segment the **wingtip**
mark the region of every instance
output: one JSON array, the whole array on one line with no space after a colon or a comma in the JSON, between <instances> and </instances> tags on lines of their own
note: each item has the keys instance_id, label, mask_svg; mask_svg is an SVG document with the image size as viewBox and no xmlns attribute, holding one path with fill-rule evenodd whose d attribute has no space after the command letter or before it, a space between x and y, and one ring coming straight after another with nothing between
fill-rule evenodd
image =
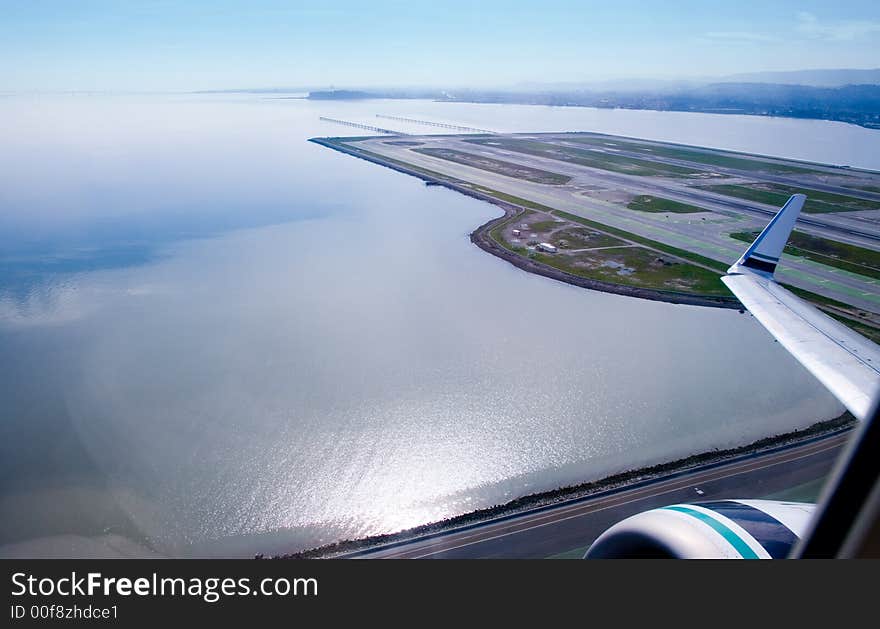
<instances>
[{"instance_id":1,"label":"wingtip","mask_svg":"<svg viewBox=\"0 0 880 629\"><path fill-rule=\"evenodd\" d=\"M796 193L791 196L787 202L784 207L791 205L797 205L797 211L799 212L802 208L807 198L806 194L800 193Z\"/></svg>"},{"instance_id":2,"label":"wingtip","mask_svg":"<svg viewBox=\"0 0 880 629\"><path fill-rule=\"evenodd\" d=\"M805 194L797 193L792 195L735 264L728 269L728 273L736 273L741 271L743 267L747 267L752 271L771 278L774 273L790 234L807 198Z\"/></svg>"}]
</instances>

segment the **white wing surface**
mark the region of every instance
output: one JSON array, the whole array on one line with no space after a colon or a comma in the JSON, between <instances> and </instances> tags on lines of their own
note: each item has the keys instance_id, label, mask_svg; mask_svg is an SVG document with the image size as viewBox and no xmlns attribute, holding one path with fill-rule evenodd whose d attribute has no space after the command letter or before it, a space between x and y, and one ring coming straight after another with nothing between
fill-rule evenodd
<instances>
[{"instance_id":1,"label":"white wing surface","mask_svg":"<svg viewBox=\"0 0 880 629\"><path fill-rule=\"evenodd\" d=\"M774 279L773 274L792 229L805 200L804 195L794 195L777 214L722 280L741 302L778 341L859 419L865 419L870 413L880 391L880 347L784 289Z\"/></svg>"}]
</instances>

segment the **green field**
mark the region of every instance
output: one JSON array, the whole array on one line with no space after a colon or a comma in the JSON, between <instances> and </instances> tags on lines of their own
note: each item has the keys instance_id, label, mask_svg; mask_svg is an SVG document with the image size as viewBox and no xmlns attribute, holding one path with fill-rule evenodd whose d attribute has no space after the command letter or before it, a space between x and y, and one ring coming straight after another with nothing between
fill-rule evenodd
<instances>
[{"instance_id":1,"label":"green field","mask_svg":"<svg viewBox=\"0 0 880 629\"><path fill-rule=\"evenodd\" d=\"M630 209L644 212L657 213L663 213L667 212L676 213L696 213L708 211L705 209L692 205L649 195L641 195L636 197L626 205Z\"/></svg>"},{"instance_id":2,"label":"green field","mask_svg":"<svg viewBox=\"0 0 880 629\"><path fill-rule=\"evenodd\" d=\"M561 249L579 249L605 247L620 246L629 244L622 240L603 233L585 228L575 227L569 227L555 232L550 239L550 243Z\"/></svg>"},{"instance_id":3,"label":"green field","mask_svg":"<svg viewBox=\"0 0 880 629\"><path fill-rule=\"evenodd\" d=\"M731 264L722 262L682 249L675 247L591 220L532 201L501 192L487 189L480 189L484 193L506 202L552 214L587 227L665 252L717 270L723 275Z\"/></svg>"},{"instance_id":4,"label":"green field","mask_svg":"<svg viewBox=\"0 0 880 629\"><path fill-rule=\"evenodd\" d=\"M514 163L456 150L441 148L417 148L412 151L430 156L466 165L510 177L530 181L536 183L552 185L562 185L568 183L571 178L565 175Z\"/></svg>"},{"instance_id":5,"label":"green field","mask_svg":"<svg viewBox=\"0 0 880 629\"><path fill-rule=\"evenodd\" d=\"M539 232L544 232L556 228L562 227L566 224L563 222L552 220L543 220L541 221L528 223L530 231Z\"/></svg>"},{"instance_id":6,"label":"green field","mask_svg":"<svg viewBox=\"0 0 880 629\"><path fill-rule=\"evenodd\" d=\"M561 146L550 143L512 138L488 138L484 139L469 139L464 142L489 146L497 146L510 150L526 154L578 164L584 166L626 174L642 176L658 176L681 177L699 174L700 170L653 162L639 159L576 148Z\"/></svg>"},{"instance_id":7,"label":"green field","mask_svg":"<svg viewBox=\"0 0 880 629\"><path fill-rule=\"evenodd\" d=\"M629 286L659 290L676 291L705 295L730 296L729 292L720 280L717 273L642 247L630 247L613 248L568 254L547 254L536 252L532 257L538 261L576 276Z\"/></svg>"},{"instance_id":8,"label":"green field","mask_svg":"<svg viewBox=\"0 0 880 629\"><path fill-rule=\"evenodd\" d=\"M731 297L729 291L721 282L719 273L641 246L634 246L629 242L640 240L647 245L655 243L619 230L614 230L563 212L551 213L573 222L597 226L599 229L587 229L571 225L555 232L549 240L561 250L559 254L548 254L537 251L529 251L525 246L512 244L505 239L504 230L508 225L527 223L530 231L540 232L561 225L555 221L530 221L540 215L528 210L494 227L489 235L504 248L575 276L634 287L665 291L685 292L700 295ZM565 249L589 249L608 246L598 251L579 251L567 253ZM659 248L667 249L673 257L678 249L657 244ZM612 230L619 232L626 240L611 235ZM522 200L508 196L507 200L515 203ZM544 205L535 209L545 210Z\"/></svg>"},{"instance_id":9,"label":"green field","mask_svg":"<svg viewBox=\"0 0 880 629\"><path fill-rule=\"evenodd\" d=\"M568 220L590 227L601 230L609 234L619 236L628 240L656 249L701 265L707 266L723 274L730 265L686 250L675 247L622 230L586 219L560 210L554 210L553 213Z\"/></svg>"},{"instance_id":10,"label":"green field","mask_svg":"<svg viewBox=\"0 0 880 629\"><path fill-rule=\"evenodd\" d=\"M814 261L823 264L876 279L880 279L880 252L807 234L799 231L793 231L785 248L785 253ZM730 234L730 237L743 242L752 243L757 236L758 232L738 232Z\"/></svg>"},{"instance_id":11,"label":"green field","mask_svg":"<svg viewBox=\"0 0 880 629\"><path fill-rule=\"evenodd\" d=\"M873 201L820 191L789 187L777 184L761 183L753 187L741 185L717 185L701 187L706 190L768 205L781 207L792 194L803 193L808 196L803 211L807 213L824 213L880 209L880 202Z\"/></svg>"},{"instance_id":12,"label":"green field","mask_svg":"<svg viewBox=\"0 0 880 629\"><path fill-rule=\"evenodd\" d=\"M753 159L735 156L729 154L709 152L697 149L650 145L634 141L588 136L586 137L572 137L571 141L599 146L612 147L618 146L624 150L641 153L647 156L655 156L681 160L711 166L717 166L747 171L755 171L781 173L813 173L818 171L804 167L766 161L759 158Z\"/></svg>"}]
</instances>

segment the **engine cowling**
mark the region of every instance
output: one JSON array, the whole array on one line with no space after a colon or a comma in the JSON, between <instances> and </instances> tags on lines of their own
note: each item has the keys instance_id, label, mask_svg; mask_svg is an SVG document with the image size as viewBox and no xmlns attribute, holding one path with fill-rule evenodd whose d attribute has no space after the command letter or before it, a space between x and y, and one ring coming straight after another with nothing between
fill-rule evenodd
<instances>
[{"instance_id":1,"label":"engine cowling","mask_svg":"<svg viewBox=\"0 0 880 629\"><path fill-rule=\"evenodd\" d=\"M677 504L642 512L627 518L609 528L590 546L583 558L647 558L735 559L786 558L805 531L815 508L815 504L760 500L727 500L687 504Z\"/></svg>"}]
</instances>

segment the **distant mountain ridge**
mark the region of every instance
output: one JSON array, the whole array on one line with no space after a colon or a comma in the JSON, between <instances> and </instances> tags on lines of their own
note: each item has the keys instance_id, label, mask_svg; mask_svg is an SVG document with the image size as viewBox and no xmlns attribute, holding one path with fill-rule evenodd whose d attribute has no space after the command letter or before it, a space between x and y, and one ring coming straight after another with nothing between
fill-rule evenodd
<instances>
[{"instance_id":1,"label":"distant mountain ridge","mask_svg":"<svg viewBox=\"0 0 880 629\"><path fill-rule=\"evenodd\" d=\"M501 91L532 91L537 92L558 91L563 92L581 90L607 92L623 92L638 91L667 92L722 83L752 83L790 85L800 85L812 87L842 87L848 85L880 85L880 68L875 69L813 69L789 71L766 71L719 76L708 76L686 79L659 79L633 78L545 83L535 82L525 82Z\"/></svg>"},{"instance_id":2,"label":"distant mountain ridge","mask_svg":"<svg viewBox=\"0 0 880 629\"><path fill-rule=\"evenodd\" d=\"M816 87L840 87L848 85L880 85L880 68L876 69L831 69L784 71L773 71L737 74L725 77L715 82L752 83L769 83L791 85L800 85Z\"/></svg>"},{"instance_id":3,"label":"distant mountain ridge","mask_svg":"<svg viewBox=\"0 0 880 629\"><path fill-rule=\"evenodd\" d=\"M355 100L375 98L370 92L357 90L335 90L329 90L311 91L308 95L308 99L313 100Z\"/></svg>"},{"instance_id":4,"label":"distant mountain ridge","mask_svg":"<svg viewBox=\"0 0 880 629\"><path fill-rule=\"evenodd\" d=\"M524 82L506 87L488 88L456 88L474 91L486 91L516 93L578 92L582 91L599 92L611 92L646 91L667 92L722 83L750 83L809 86L830 88L851 85L880 85L880 68L872 69L812 69L788 71L766 71L719 76L682 79L660 79L632 78L553 82ZM285 93L312 93L314 98L345 98L348 92L356 98L366 94L442 93L440 88L396 86L351 86L343 88L301 87L267 87L200 90L193 93L253 93L262 94Z\"/></svg>"},{"instance_id":5,"label":"distant mountain ridge","mask_svg":"<svg viewBox=\"0 0 880 629\"><path fill-rule=\"evenodd\" d=\"M314 100L354 100L374 98L431 99L441 101L639 109L776 116L840 121L880 130L880 69L825 69L782 72L761 72L740 74L706 80L663 81L618 80L589 83L530 83L508 88L472 88L450 89L416 87L336 88L311 90L307 98ZM282 91L282 87L239 91L264 94Z\"/></svg>"},{"instance_id":6,"label":"distant mountain ridge","mask_svg":"<svg viewBox=\"0 0 880 629\"><path fill-rule=\"evenodd\" d=\"M766 83L721 83L660 91L619 91L596 92L584 90L567 92L486 92L465 90L443 99L471 102L486 102L562 106L579 106L607 108L643 109L665 111L690 111L712 113L728 113L818 119L840 121L880 130L880 85L850 85L832 88Z\"/></svg>"}]
</instances>

